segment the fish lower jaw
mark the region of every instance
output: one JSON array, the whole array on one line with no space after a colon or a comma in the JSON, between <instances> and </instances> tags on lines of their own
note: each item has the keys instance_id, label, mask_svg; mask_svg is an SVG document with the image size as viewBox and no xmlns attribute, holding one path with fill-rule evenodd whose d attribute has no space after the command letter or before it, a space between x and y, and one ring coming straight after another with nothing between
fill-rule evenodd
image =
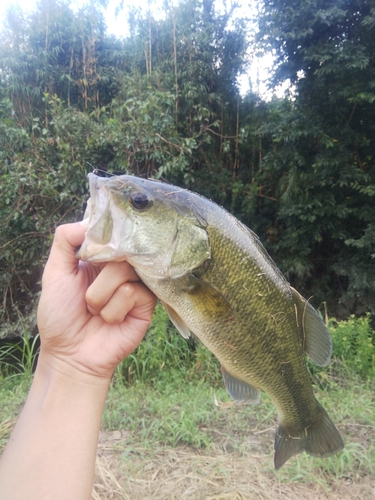
<instances>
[{"instance_id":1,"label":"fish lower jaw","mask_svg":"<svg viewBox=\"0 0 375 500\"><path fill-rule=\"evenodd\" d=\"M140 277L144 283L152 290L152 284L148 281L150 280L158 282L161 281L166 280L170 278L169 272L169 268L164 265L158 265L159 263L154 260L146 261L143 258L141 263L135 258L130 255L128 255L126 260L133 266L136 272Z\"/></svg>"},{"instance_id":2,"label":"fish lower jaw","mask_svg":"<svg viewBox=\"0 0 375 500\"><path fill-rule=\"evenodd\" d=\"M81 248L78 252L77 257L82 260L86 261L95 262L123 261L127 259L123 255L119 256L114 248L108 245L103 245L91 242L81 247Z\"/></svg>"}]
</instances>

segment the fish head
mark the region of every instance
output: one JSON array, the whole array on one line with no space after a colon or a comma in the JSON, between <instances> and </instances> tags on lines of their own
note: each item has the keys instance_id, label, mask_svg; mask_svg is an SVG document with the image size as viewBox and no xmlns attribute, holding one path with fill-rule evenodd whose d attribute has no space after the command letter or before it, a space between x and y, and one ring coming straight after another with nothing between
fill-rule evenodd
<instances>
[{"instance_id":1,"label":"fish head","mask_svg":"<svg viewBox=\"0 0 375 500\"><path fill-rule=\"evenodd\" d=\"M180 188L159 182L125 175L103 178L89 173L90 198L84 217L89 219L85 239L77 253L79 259L92 262L127 261L148 277L164 279L183 277L211 257L210 248L205 219L201 213L194 194Z\"/></svg>"}]
</instances>

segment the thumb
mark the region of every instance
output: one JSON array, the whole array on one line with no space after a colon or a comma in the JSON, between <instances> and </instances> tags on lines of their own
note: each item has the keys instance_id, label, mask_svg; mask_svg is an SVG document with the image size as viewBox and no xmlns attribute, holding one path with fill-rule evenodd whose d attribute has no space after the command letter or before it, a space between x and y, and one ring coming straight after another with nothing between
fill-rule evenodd
<instances>
[{"instance_id":1,"label":"thumb","mask_svg":"<svg viewBox=\"0 0 375 500\"><path fill-rule=\"evenodd\" d=\"M49 274L60 275L72 274L77 272L79 260L76 256L77 247L79 247L83 242L88 225L88 219L80 222L58 226L55 232L55 234L49 257L44 272L43 278L48 278Z\"/></svg>"}]
</instances>

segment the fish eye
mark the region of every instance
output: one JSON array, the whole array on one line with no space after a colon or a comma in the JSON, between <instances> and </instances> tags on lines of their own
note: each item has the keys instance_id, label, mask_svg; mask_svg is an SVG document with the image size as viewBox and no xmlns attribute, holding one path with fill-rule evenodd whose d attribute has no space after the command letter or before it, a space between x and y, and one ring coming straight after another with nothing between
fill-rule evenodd
<instances>
[{"instance_id":1,"label":"fish eye","mask_svg":"<svg viewBox=\"0 0 375 500\"><path fill-rule=\"evenodd\" d=\"M134 209L140 210L144 209L150 206L151 205L151 201L144 192L135 192L131 194L130 199L132 205Z\"/></svg>"}]
</instances>

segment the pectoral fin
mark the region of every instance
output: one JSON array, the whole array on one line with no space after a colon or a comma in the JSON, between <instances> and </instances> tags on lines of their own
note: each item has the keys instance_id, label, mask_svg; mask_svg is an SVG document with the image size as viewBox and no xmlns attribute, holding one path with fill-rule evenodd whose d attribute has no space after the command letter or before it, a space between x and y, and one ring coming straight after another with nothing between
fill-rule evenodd
<instances>
[{"instance_id":1,"label":"pectoral fin","mask_svg":"<svg viewBox=\"0 0 375 500\"><path fill-rule=\"evenodd\" d=\"M323 321L319 316L317 312L297 291L292 288L295 298L295 302L297 309L297 322L302 330L304 350L311 360L319 366L327 366L330 362L332 351L332 340L329 332Z\"/></svg>"},{"instance_id":2,"label":"pectoral fin","mask_svg":"<svg viewBox=\"0 0 375 500\"><path fill-rule=\"evenodd\" d=\"M191 333L189 329L186 324L174 309L166 303L162 302L163 307L165 308L167 312L170 319L176 328L185 339L187 339L190 337Z\"/></svg>"},{"instance_id":3,"label":"pectoral fin","mask_svg":"<svg viewBox=\"0 0 375 500\"><path fill-rule=\"evenodd\" d=\"M195 275L191 274L189 278L189 285L185 290L185 291L193 302L196 309L207 320L219 319L229 321L234 320L234 314L231 306L228 300L216 289L209 284L199 279Z\"/></svg>"},{"instance_id":4,"label":"pectoral fin","mask_svg":"<svg viewBox=\"0 0 375 500\"><path fill-rule=\"evenodd\" d=\"M231 375L222 367L221 369L224 381L225 386L228 393L234 401L255 404L259 403L261 396L260 390L243 381L242 381Z\"/></svg>"}]
</instances>

